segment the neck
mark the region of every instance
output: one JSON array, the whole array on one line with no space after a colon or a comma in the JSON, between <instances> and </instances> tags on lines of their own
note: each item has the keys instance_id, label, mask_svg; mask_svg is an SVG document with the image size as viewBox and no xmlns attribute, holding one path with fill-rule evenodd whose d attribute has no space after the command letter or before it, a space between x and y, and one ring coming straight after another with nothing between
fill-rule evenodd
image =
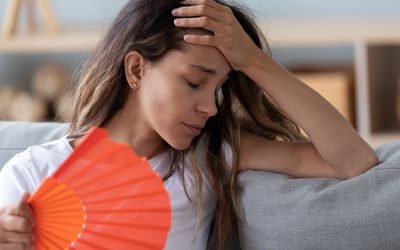
<instances>
[{"instance_id":1,"label":"neck","mask_svg":"<svg viewBox=\"0 0 400 250\"><path fill-rule=\"evenodd\" d=\"M165 150L168 146L166 142L153 130L149 126L145 121L137 119L137 117L141 117L135 111L131 109L123 108L114 115L114 116L104 127L108 132L112 140L119 142L126 143L131 146L131 147L137 155L145 157L148 159L150 159L156 156ZM126 107L131 105L125 105Z\"/></svg>"}]
</instances>

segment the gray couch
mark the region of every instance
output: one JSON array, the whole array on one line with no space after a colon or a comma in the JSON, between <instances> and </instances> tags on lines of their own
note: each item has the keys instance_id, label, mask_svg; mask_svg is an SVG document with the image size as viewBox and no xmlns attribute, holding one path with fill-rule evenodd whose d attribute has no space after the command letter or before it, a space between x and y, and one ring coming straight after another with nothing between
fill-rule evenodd
<instances>
[{"instance_id":1,"label":"gray couch","mask_svg":"<svg viewBox=\"0 0 400 250\"><path fill-rule=\"evenodd\" d=\"M375 249L400 249L400 142L395 142L375 148L381 163L362 175L346 180L339 180L324 178L306 178L296 179L283 175L269 172L253 171L246 171L240 174L239 183L242 188L239 199L242 208L243 220L239 222L237 230L231 233L227 242L227 249ZM32 145L44 143L62 136L68 127L68 124L56 123L0 122L0 168L15 154ZM215 249L215 235L210 235L209 249Z\"/></svg>"}]
</instances>

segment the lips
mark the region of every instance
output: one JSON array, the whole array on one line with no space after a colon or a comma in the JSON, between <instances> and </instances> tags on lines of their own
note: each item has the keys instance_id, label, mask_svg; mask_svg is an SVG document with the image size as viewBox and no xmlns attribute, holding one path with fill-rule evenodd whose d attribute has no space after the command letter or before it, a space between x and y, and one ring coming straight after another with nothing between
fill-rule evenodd
<instances>
[{"instance_id":1,"label":"lips","mask_svg":"<svg viewBox=\"0 0 400 250\"><path fill-rule=\"evenodd\" d=\"M183 123L190 133L194 135L195 136L199 135L201 133L201 129L204 127L200 125L196 125L188 124Z\"/></svg>"}]
</instances>

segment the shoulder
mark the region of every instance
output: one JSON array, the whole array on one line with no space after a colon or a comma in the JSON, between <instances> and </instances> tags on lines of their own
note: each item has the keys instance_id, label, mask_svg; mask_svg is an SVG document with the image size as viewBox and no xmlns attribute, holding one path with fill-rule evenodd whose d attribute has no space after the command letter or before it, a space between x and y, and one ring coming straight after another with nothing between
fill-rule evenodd
<instances>
[{"instance_id":1,"label":"shoulder","mask_svg":"<svg viewBox=\"0 0 400 250\"><path fill-rule=\"evenodd\" d=\"M28 148L23 152L18 155L23 158L29 161L36 166L41 166L46 163L53 164L61 164L63 160L65 160L68 156L73 150L71 146L68 142L65 136L53 141L52 141L39 145L32 146Z\"/></svg>"},{"instance_id":2,"label":"shoulder","mask_svg":"<svg viewBox=\"0 0 400 250\"><path fill-rule=\"evenodd\" d=\"M9 196L12 194L24 192L32 193L38 186L44 178L52 174L56 169L68 156L72 152L72 148L68 148L68 143L65 137L44 144L32 146L22 152L17 154L6 163L0 173L0 194Z\"/></svg>"},{"instance_id":3,"label":"shoulder","mask_svg":"<svg viewBox=\"0 0 400 250\"><path fill-rule=\"evenodd\" d=\"M209 151L209 140L208 136L203 136L199 141L196 148L196 159L199 164L204 167L206 163L207 154ZM233 165L234 159L233 160L234 154L233 149L231 145L225 140L223 140L221 144L221 157L223 157L229 171L231 170Z\"/></svg>"},{"instance_id":4,"label":"shoulder","mask_svg":"<svg viewBox=\"0 0 400 250\"><path fill-rule=\"evenodd\" d=\"M62 138L39 145L30 146L22 152L17 154L7 162L5 166L10 165L14 163L18 163L25 162L29 163L32 165L37 165L42 162L57 160L65 157L69 155L72 151L72 147L68 143L67 139L63 136Z\"/></svg>"},{"instance_id":5,"label":"shoulder","mask_svg":"<svg viewBox=\"0 0 400 250\"><path fill-rule=\"evenodd\" d=\"M208 150L209 142L209 137L207 136L203 136L199 141L196 148L197 154L201 154L204 156L205 156ZM233 157L233 150L230 144L225 140L223 140L221 144L221 148L222 150L223 156L229 159Z\"/></svg>"}]
</instances>

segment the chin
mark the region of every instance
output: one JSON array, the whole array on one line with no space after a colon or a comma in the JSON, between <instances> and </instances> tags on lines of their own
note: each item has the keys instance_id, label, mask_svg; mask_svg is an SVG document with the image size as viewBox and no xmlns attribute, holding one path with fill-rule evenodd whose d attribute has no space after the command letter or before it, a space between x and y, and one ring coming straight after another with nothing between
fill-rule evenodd
<instances>
[{"instance_id":1,"label":"chin","mask_svg":"<svg viewBox=\"0 0 400 250\"><path fill-rule=\"evenodd\" d=\"M191 144L192 140L186 140L184 141L170 141L168 144L172 147L177 150L185 150L189 148Z\"/></svg>"},{"instance_id":2,"label":"chin","mask_svg":"<svg viewBox=\"0 0 400 250\"><path fill-rule=\"evenodd\" d=\"M184 150L185 150L189 148L190 144L184 144L186 145L178 144L174 144L176 145L171 145L174 149L183 151Z\"/></svg>"}]
</instances>

